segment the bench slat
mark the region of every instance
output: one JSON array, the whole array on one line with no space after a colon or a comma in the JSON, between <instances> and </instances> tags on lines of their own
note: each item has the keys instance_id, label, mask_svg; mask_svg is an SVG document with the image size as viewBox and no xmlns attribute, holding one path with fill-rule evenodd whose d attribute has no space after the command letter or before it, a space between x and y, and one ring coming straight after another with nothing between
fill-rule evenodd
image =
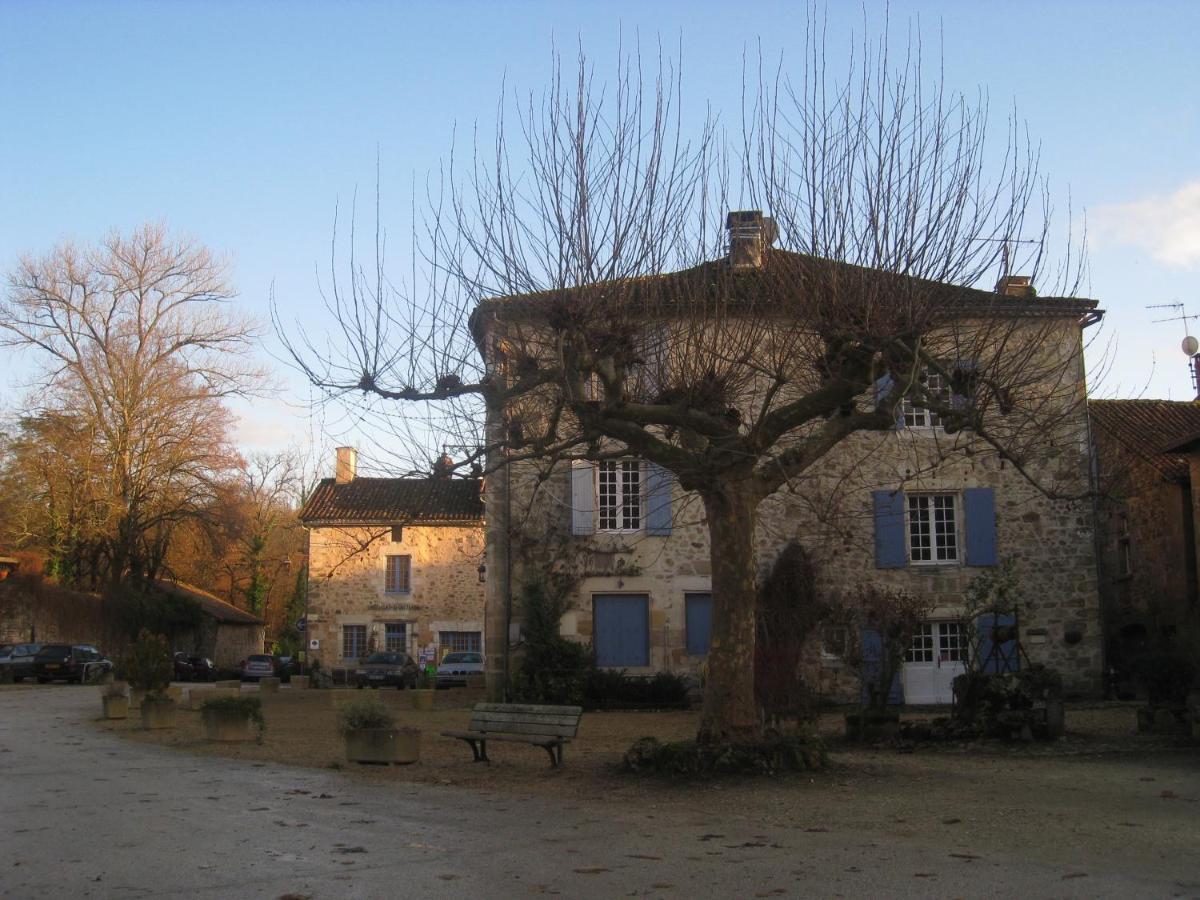
<instances>
[{"instance_id":1,"label":"bench slat","mask_svg":"<svg viewBox=\"0 0 1200 900\"><path fill-rule=\"evenodd\" d=\"M584 710L579 706L515 704L491 703L482 702L474 705L473 712L480 712L524 713L554 715L569 715L580 716Z\"/></svg>"},{"instance_id":2,"label":"bench slat","mask_svg":"<svg viewBox=\"0 0 1200 900\"><path fill-rule=\"evenodd\" d=\"M492 724L479 724L472 722L470 726L470 731L492 734L502 734L506 733L528 735L535 735L551 737L574 737L578 729L559 726L548 726L525 723L511 723L500 726Z\"/></svg>"},{"instance_id":3,"label":"bench slat","mask_svg":"<svg viewBox=\"0 0 1200 900\"><path fill-rule=\"evenodd\" d=\"M501 728L508 724L537 724L552 727L578 727L579 717L540 717L518 716L503 716L495 714L476 714L471 717L471 723L485 722Z\"/></svg>"}]
</instances>

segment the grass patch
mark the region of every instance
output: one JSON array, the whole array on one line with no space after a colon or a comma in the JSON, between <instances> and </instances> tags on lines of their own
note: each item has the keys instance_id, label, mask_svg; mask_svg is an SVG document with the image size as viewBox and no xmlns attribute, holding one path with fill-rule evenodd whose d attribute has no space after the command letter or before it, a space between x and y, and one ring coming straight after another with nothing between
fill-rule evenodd
<instances>
[{"instance_id":1,"label":"grass patch","mask_svg":"<svg viewBox=\"0 0 1200 900\"><path fill-rule=\"evenodd\" d=\"M787 772L813 771L822 768L827 761L823 743L816 736L773 736L757 743L721 744L703 744L693 740L664 743L653 737L644 737L635 742L624 755L624 767L628 771L640 774L654 774L672 777L711 777L721 775L772 775Z\"/></svg>"}]
</instances>

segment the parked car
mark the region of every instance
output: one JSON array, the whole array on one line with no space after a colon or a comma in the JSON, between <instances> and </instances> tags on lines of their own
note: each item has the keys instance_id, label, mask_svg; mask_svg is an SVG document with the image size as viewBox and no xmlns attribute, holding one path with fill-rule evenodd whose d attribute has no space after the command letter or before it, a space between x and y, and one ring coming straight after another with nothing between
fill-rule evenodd
<instances>
[{"instance_id":1,"label":"parked car","mask_svg":"<svg viewBox=\"0 0 1200 900\"><path fill-rule=\"evenodd\" d=\"M82 683L95 680L113 670L113 663L104 656L94 645L82 644L48 644L42 646L34 657L33 664L33 673L40 684L55 680Z\"/></svg>"},{"instance_id":2,"label":"parked car","mask_svg":"<svg viewBox=\"0 0 1200 900\"><path fill-rule=\"evenodd\" d=\"M174 656L174 679L182 681L212 681L217 679L217 673L212 661L205 657L187 654L183 652L176 652Z\"/></svg>"},{"instance_id":3,"label":"parked car","mask_svg":"<svg viewBox=\"0 0 1200 900\"><path fill-rule=\"evenodd\" d=\"M481 675L484 671L484 662L482 654L474 652L452 652L447 654L437 668L436 675L436 684L438 688L467 684L467 675Z\"/></svg>"},{"instance_id":4,"label":"parked car","mask_svg":"<svg viewBox=\"0 0 1200 900\"><path fill-rule=\"evenodd\" d=\"M289 683L290 679L293 674L300 674L299 662L293 656L278 656L276 659L276 675L280 678L282 683Z\"/></svg>"},{"instance_id":5,"label":"parked car","mask_svg":"<svg viewBox=\"0 0 1200 900\"><path fill-rule=\"evenodd\" d=\"M406 652L377 652L370 655L362 666L356 670L355 679L358 688L392 686L402 689L415 687L418 675L418 666Z\"/></svg>"},{"instance_id":6,"label":"parked car","mask_svg":"<svg viewBox=\"0 0 1200 900\"><path fill-rule=\"evenodd\" d=\"M257 681L263 677L277 677L277 661L274 656L267 654L251 654L241 663L241 681Z\"/></svg>"},{"instance_id":7,"label":"parked car","mask_svg":"<svg viewBox=\"0 0 1200 900\"><path fill-rule=\"evenodd\" d=\"M39 643L20 643L18 644L8 644L0 646L0 669L11 675L13 681L20 681L25 678L33 676L33 661L36 654L43 646Z\"/></svg>"}]
</instances>

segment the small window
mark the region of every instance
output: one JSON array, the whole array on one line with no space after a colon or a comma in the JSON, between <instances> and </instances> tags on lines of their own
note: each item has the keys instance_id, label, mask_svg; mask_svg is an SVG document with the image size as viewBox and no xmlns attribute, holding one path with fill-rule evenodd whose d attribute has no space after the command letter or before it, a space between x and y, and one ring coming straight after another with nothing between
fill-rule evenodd
<instances>
[{"instance_id":1,"label":"small window","mask_svg":"<svg viewBox=\"0 0 1200 900\"><path fill-rule=\"evenodd\" d=\"M905 427L937 427L942 424L938 414L925 408L914 405L910 399L906 398L902 401L901 410ZM950 398L949 388L942 376L935 372L922 371L922 376L925 380L925 392L930 396L942 402L948 402Z\"/></svg>"},{"instance_id":2,"label":"small window","mask_svg":"<svg viewBox=\"0 0 1200 900\"><path fill-rule=\"evenodd\" d=\"M830 626L823 627L822 632L821 652L822 656L832 658L840 658L845 656L847 649L847 632L844 626Z\"/></svg>"},{"instance_id":3,"label":"small window","mask_svg":"<svg viewBox=\"0 0 1200 900\"><path fill-rule=\"evenodd\" d=\"M934 659L934 639L932 623L921 623L914 633L912 643L905 655L905 662L912 663L932 663Z\"/></svg>"},{"instance_id":4,"label":"small window","mask_svg":"<svg viewBox=\"0 0 1200 900\"><path fill-rule=\"evenodd\" d=\"M391 529L391 543L401 543L403 540L403 526L395 525Z\"/></svg>"},{"instance_id":5,"label":"small window","mask_svg":"<svg viewBox=\"0 0 1200 900\"><path fill-rule=\"evenodd\" d=\"M912 564L944 564L958 561L958 535L956 509L956 496L952 494L910 494L907 498L909 553Z\"/></svg>"},{"instance_id":6,"label":"small window","mask_svg":"<svg viewBox=\"0 0 1200 900\"><path fill-rule=\"evenodd\" d=\"M411 555L388 555L385 582L385 593L409 593L411 589Z\"/></svg>"},{"instance_id":7,"label":"small window","mask_svg":"<svg viewBox=\"0 0 1200 900\"><path fill-rule=\"evenodd\" d=\"M642 523L642 476L640 463L636 460L607 460L597 464L598 531L623 532L640 530Z\"/></svg>"},{"instance_id":8,"label":"small window","mask_svg":"<svg viewBox=\"0 0 1200 900\"><path fill-rule=\"evenodd\" d=\"M966 641L963 626L957 622L943 622L940 626L938 636L938 643L939 661L943 663L952 662L966 662Z\"/></svg>"},{"instance_id":9,"label":"small window","mask_svg":"<svg viewBox=\"0 0 1200 900\"><path fill-rule=\"evenodd\" d=\"M1131 541L1128 518L1126 514L1120 514L1118 521L1117 556L1117 571L1118 577L1127 577L1132 575L1132 564Z\"/></svg>"},{"instance_id":10,"label":"small window","mask_svg":"<svg viewBox=\"0 0 1200 900\"><path fill-rule=\"evenodd\" d=\"M402 653L406 651L406 644L407 628L405 623L387 623L385 626L385 651L392 653Z\"/></svg>"},{"instance_id":11,"label":"small window","mask_svg":"<svg viewBox=\"0 0 1200 900\"><path fill-rule=\"evenodd\" d=\"M346 659L360 659L365 655L367 647L367 625L343 625L342 630L342 657Z\"/></svg>"}]
</instances>

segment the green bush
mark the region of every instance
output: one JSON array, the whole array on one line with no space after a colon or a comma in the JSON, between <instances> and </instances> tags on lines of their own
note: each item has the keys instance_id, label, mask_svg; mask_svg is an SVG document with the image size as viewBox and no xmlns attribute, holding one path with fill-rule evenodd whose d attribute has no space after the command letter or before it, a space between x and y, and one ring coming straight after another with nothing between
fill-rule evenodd
<instances>
[{"instance_id":1,"label":"green bush","mask_svg":"<svg viewBox=\"0 0 1200 900\"><path fill-rule=\"evenodd\" d=\"M957 728L950 731L960 732L964 729L979 736L990 737L1008 737L1027 724L1036 732L1042 721L1040 715L1032 712L1036 705L1062 698L1062 678L1056 670L1041 664L1034 664L1014 673L989 673L972 670L956 677L953 682L955 702L954 721Z\"/></svg>"},{"instance_id":2,"label":"green bush","mask_svg":"<svg viewBox=\"0 0 1200 900\"><path fill-rule=\"evenodd\" d=\"M207 699L202 702L201 711L213 710L243 716L252 720L258 727L260 732L265 729L265 719L263 714L262 703L260 697L249 695L244 695L236 697L226 697Z\"/></svg>"},{"instance_id":3,"label":"green bush","mask_svg":"<svg viewBox=\"0 0 1200 900\"><path fill-rule=\"evenodd\" d=\"M523 702L578 705L583 703L587 678L594 668L591 651L583 645L563 638L559 632L559 624L566 608L566 599L562 591L552 591L542 579L533 579L525 583L521 593L521 604L524 611L526 636L523 657L511 684L514 698Z\"/></svg>"},{"instance_id":4,"label":"green bush","mask_svg":"<svg viewBox=\"0 0 1200 900\"><path fill-rule=\"evenodd\" d=\"M119 659L118 668L121 677L129 683L132 688L154 695L165 693L174 674L174 666L169 646L165 637L143 629L134 642L130 644Z\"/></svg>"},{"instance_id":5,"label":"green bush","mask_svg":"<svg viewBox=\"0 0 1200 900\"><path fill-rule=\"evenodd\" d=\"M338 731L344 737L353 731L371 729L389 729L395 727L395 717L375 696L370 696L348 702L338 712Z\"/></svg>"},{"instance_id":6,"label":"green bush","mask_svg":"<svg viewBox=\"0 0 1200 900\"><path fill-rule=\"evenodd\" d=\"M826 761L825 748L818 738L806 735L792 736L771 737L760 742L743 744L713 744L690 741L663 743L652 737L640 738L624 755L624 766L630 772L689 778L749 774L772 774L791 771L809 771L822 768Z\"/></svg>"},{"instance_id":7,"label":"green bush","mask_svg":"<svg viewBox=\"0 0 1200 900\"><path fill-rule=\"evenodd\" d=\"M686 708L688 704L688 684L685 679L672 673L661 672L651 676L631 676L622 671L593 668L587 675L584 685L583 706L590 709L653 708Z\"/></svg>"}]
</instances>

